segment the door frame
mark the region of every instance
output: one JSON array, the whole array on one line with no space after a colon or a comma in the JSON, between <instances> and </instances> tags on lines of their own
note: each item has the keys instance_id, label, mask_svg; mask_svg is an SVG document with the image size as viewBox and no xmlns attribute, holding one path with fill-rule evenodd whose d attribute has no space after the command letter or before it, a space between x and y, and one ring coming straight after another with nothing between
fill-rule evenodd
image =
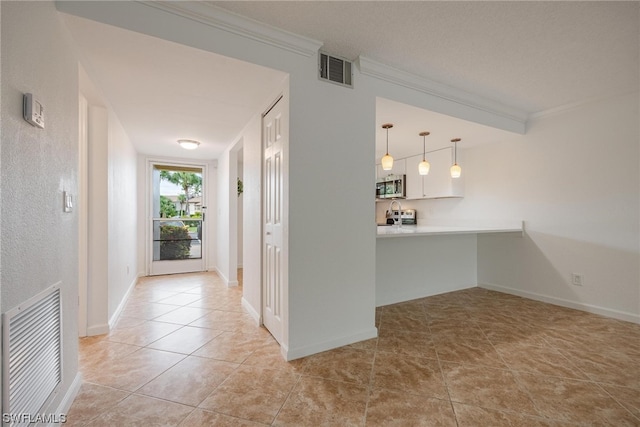
<instances>
[{"instance_id":1,"label":"door frame","mask_svg":"<svg viewBox=\"0 0 640 427\"><path fill-rule=\"evenodd\" d=\"M145 270L147 277L152 275L153 258L152 229L151 225L153 218L152 204L153 194L153 182L151 178L151 174L155 165L200 168L202 169L202 198L203 208L207 205L207 193L209 185L208 178L208 164L204 162L179 159L167 159L161 158L149 157L146 159L145 178L145 221L144 225L145 229ZM201 255L199 271L207 271L208 243L209 238L207 221L202 221L202 230L203 242L201 248ZM180 273L184 271L176 271L168 270L165 272L156 272L155 275Z\"/></svg>"},{"instance_id":2,"label":"door frame","mask_svg":"<svg viewBox=\"0 0 640 427\"><path fill-rule=\"evenodd\" d=\"M79 337L83 337L87 336L88 319L88 276L89 272L88 243L89 228L88 221L88 199L89 195L88 188L89 177L88 166L88 101L84 95L80 92L79 97L79 136L78 159L78 194L76 203L78 216L78 333Z\"/></svg>"}]
</instances>

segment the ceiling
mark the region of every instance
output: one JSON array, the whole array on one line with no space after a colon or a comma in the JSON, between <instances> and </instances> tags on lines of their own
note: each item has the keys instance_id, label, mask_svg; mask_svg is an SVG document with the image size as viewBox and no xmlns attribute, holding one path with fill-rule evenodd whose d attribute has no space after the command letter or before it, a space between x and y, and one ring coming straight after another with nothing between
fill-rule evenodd
<instances>
[{"instance_id":1,"label":"ceiling","mask_svg":"<svg viewBox=\"0 0 640 427\"><path fill-rule=\"evenodd\" d=\"M153 37L65 14L66 23L79 48L87 73L103 95L92 95L97 98L106 98L113 108L137 151L148 155L197 159L215 159L236 138L254 115L262 110L287 75L281 72ZM193 151L182 149L177 143L177 139L193 139L201 142L199 148Z\"/></svg>"},{"instance_id":2,"label":"ceiling","mask_svg":"<svg viewBox=\"0 0 640 427\"><path fill-rule=\"evenodd\" d=\"M639 54L640 2L547 2L323 1L216 1L211 4L287 31L322 41L324 51L353 60L362 55L393 67L533 113L605 97L639 90ZM111 104L138 151L147 154L188 158L216 158L260 109L286 76L281 72L77 17L63 15L78 46L88 73ZM384 121L396 124L389 134L395 158L420 153L422 146L419 131L431 131L426 144L436 146L458 136L467 145L489 142L504 137L505 132L378 98L376 126L377 159L384 154L384 134L380 126ZM175 141L180 138L197 139L203 143L193 153L180 149Z\"/></svg>"}]
</instances>

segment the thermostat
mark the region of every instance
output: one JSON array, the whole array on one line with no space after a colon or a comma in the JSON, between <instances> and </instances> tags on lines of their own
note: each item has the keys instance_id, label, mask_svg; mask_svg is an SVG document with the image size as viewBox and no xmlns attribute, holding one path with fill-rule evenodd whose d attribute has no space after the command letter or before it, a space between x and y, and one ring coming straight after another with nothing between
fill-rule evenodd
<instances>
[{"instance_id":1,"label":"thermostat","mask_svg":"<svg viewBox=\"0 0 640 427\"><path fill-rule=\"evenodd\" d=\"M24 119L32 125L40 128L44 128L44 110L42 105L39 101L35 99L31 93L25 93L23 97L23 113Z\"/></svg>"}]
</instances>

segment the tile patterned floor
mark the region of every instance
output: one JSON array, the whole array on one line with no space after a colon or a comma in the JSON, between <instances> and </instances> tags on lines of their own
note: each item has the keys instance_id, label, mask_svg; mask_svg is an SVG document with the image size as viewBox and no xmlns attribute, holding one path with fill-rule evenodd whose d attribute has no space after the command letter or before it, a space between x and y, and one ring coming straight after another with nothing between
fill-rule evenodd
<instances>
[{"instance_id":1,"label":"tile patterned floor","mask_svg":"<svg viewBox=\"0 0 640 427\"><path fill-rule=\"evenodd\" d=\"M281 358L277 344L265 330L256 326L240 305L241 287L228 290L214 273L143 278L131 296L115 330L109 334L80 340L80 365L85 382L68 415L68 426L456 426L640 426L640 326L478 288L377 308L378 338L286 363Z\"/></svg>"}]
</instances>

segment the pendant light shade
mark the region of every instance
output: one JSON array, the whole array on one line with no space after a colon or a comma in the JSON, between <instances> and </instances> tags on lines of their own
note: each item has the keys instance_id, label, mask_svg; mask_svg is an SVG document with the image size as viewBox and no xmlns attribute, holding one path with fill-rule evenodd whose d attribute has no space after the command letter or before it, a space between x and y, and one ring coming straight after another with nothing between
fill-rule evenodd
<instances>
[{"instance_id":1,"label":"pendant light shade","mask_svg":"<svg viewBox=\"0 0 640 427\"><path fill-rule=\"evenodd\" d=\"M430 133L431 132L424 131L419 134L419 135L423 137L423 158L421 162L420 162L418 166L418 170L420 175L428 175L430 168L430 163L426 160L425 155L426 157L426 138Z\"/></svg>"},{"instance_id":2,"label":"pendant light shade","mask_svg":"<svg viewBox=\"0 0 640 427\"><path fill-rule=\"evenodd\" d=\"M461 168L457 163L457 143L462 139L458 138L456 138L451 140L454 144L454 163L451 167L450 169L450 173L452 178L459 178L461 175Z\"/></svg>"},{"instance_id":3,"label":"pendant light shade","mask_svg":"<svg viewBox=\"0 0 640 427\"><path fill-rule=\"evenodd\" d=\"M388 144L389 146L388 137L388 130L393 127L393 124L388 123L382 125L382 129L386 129L386 152L385 156L382 157L381 162L383 170L387 171L392 169L393 167L393 158L389 153Z\"/></svg>"}]
</instances>

